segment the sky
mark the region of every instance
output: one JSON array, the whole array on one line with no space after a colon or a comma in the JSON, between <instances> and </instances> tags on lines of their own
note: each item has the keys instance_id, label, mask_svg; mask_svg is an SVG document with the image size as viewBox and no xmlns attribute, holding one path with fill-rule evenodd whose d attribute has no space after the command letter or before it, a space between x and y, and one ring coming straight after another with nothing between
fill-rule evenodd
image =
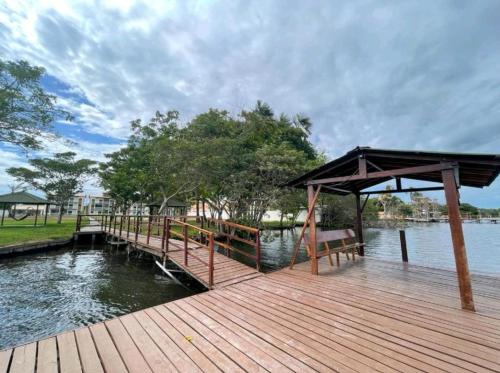
<instances>
[{"instance_id":1,"label":"sky","mask_svg":"<svg viewBox=\"0 0 500 373\"><path fill-rule=\"evenodd\" d=\"M10 60L25 59L33 64L45 67L44 88L58 96L58 104L75 115L75 122L56 124L62 139L48 142L43 152L26 154L0 143L0 193L7 192L12 181L4 171L6 167L25 165L28 158L71 149L83 157L104 160L104 154L122 147L129 133L129 122L135 118L149 119L156 111L179 110L184 121L210 108L228 109L233 113L254 106L257 100L264 100L278 113L308 115L313 123L312 142L332 160L357 146L459 152L500 153L500 1L333 1L329 0L221 1L143 1L120 0L101 2L0 0L0 58ZM462 201L482 207L500 207L500 179L486 189L461 188ZM99 191L97 180L86 184L87 192ZM443 201L442 191L428 194Z\"/></svg>"}]
</instances>

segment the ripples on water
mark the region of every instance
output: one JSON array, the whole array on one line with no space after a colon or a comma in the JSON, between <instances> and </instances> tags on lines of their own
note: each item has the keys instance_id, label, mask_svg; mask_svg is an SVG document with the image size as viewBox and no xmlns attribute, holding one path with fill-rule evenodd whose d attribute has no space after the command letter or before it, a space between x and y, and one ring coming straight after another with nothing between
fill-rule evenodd
<instances>
[{"instance_id":1,"label":"ripples on water","mask_svg":"<svg viewBox=\"0 0 500 373\"><path fill-rule=\"evenodd\" d=\"M61 250L0 260L0 349L8 346L15 345L54 334L61 331L93 323L187 296L199 291L195 286L190 291L160 275L154 263L150 260L132 259L128 261L126 254L100 250L76 249L78 250Z\"/></svg>"}]
</instances>

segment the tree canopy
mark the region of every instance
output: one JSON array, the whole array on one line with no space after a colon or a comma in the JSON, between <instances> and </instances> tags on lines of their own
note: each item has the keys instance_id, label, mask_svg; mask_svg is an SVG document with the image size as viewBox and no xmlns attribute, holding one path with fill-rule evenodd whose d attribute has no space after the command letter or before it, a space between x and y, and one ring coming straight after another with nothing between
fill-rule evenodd
<instances>
[{"instance_id":1,"label":"tree canopy","mask_svg":"<svg viewBox=\"0 0 500 373\"><path fill-rule=\"evenodd\" d=\"M40 80L45 71L42 67L32 66L27 61L6 61L0 60L0 141L20 146L25 149L40 149L42 144L41 139L53 132L53 122L58 119L70 120L72 115L56 107L56 97L47 93L42 89Z\"/></svg>"},{"instance_id":2,"label":"tree canopy","mask_svg":"<svg viewBox=\"0 0 500 373\"><path fill-rule=\"evenodd\" d=\"M31 186L46 193L48 199L60 206L58 221L60 224L64 210L64 204L75 194L82 191L82 187L86 176L92 173L96 162L86 159L75 160L76 153L68 152L55 154L53 158L45 158L31 159L29 162L31 168L20 167L7 169L7 173L16 178L18 181Z\"/></svg>"},{"instance_id":3,"label":"tree canopy","mask_svg":"<svg viewBox=\"0 0 500 373\"><path fill-rule=\"evenodd\" d=\"M185 124L180 123L178 111L158 112L147 123L137 119L131 123L132 134L125 149L107 155L108 161L99 167L103 187L124 206L138 200L146 203L161 201L160 213L172 197L201 201L209 207L209 213L220 218L224 212L232 219L258 225L267 209L278 208L288 214L300 209L305 202L305 198L286 198L302 193L284 188L283 184L293 177L324 162L324 157L316 151L309 139L311 123L308 118L298 115L291 119L284 115L276 116L270 106L259 101L253 110L243 111L236 118L224 110L211 109Z\"/></svg>"}]
</instances>

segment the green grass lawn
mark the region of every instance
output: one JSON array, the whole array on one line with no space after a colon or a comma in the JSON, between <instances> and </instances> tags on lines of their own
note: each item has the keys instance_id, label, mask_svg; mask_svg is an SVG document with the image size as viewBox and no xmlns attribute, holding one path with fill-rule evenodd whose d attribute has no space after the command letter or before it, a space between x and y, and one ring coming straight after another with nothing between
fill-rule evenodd
<instances>
[{"instance_id":1,"label":"green grass lawn","mask_svg":"<svg viewBox=\"0 0 500 373\"><path fill-rule=\"evenodd\" d=\"M19 222L9 218L5 218L4 226L0 228L0 246L20 243L32 241L42 241L51 239L70 238L75 230L76 221L76 217L64 217L61 224L56 224L57 218L52 216L48 218L46 226L41 225L33 228L34 218L28 218ZM43 224L43 217L39 217L38 224Z\"/></svg>"}]
</instances>

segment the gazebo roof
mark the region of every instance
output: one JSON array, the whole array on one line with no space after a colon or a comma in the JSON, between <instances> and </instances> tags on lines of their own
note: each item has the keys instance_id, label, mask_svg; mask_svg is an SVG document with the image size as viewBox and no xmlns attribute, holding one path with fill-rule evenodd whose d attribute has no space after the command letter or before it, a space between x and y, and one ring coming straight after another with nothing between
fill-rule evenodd
<instances>
[{"instance_id":1,"label":"gazebo roof","mask_svg":"<svg viewBox=\"0 0 500 373\"><path fill-rule=\"evenodd\" d=\"M288 182L287 186L305 188L307 184L324 185L323 191L338 194L359 193L365 189L394 178L403 178L442 183L441 169L447 165L457 169L461 186L482 187L490 185L500 173L500 154L480 154L398 150L378 149L367 147L357 147L345 154L345 155ZM365 160L361 166L360 160ZM361 167L366 167L363 171Z\"/></svg>"},{"instance_id":2,"label":"gazebo roof","mask_svg":"<svg viewBox=\"0 0 500 373\"><path fill-rule=\"evenodd\" d=\"M21 192L9 193L8 194L0 195L0 203L13 203L34 204L45 204L47 205L51 203L47 200L24 191Z\"/></svg>"}]
</instances>

